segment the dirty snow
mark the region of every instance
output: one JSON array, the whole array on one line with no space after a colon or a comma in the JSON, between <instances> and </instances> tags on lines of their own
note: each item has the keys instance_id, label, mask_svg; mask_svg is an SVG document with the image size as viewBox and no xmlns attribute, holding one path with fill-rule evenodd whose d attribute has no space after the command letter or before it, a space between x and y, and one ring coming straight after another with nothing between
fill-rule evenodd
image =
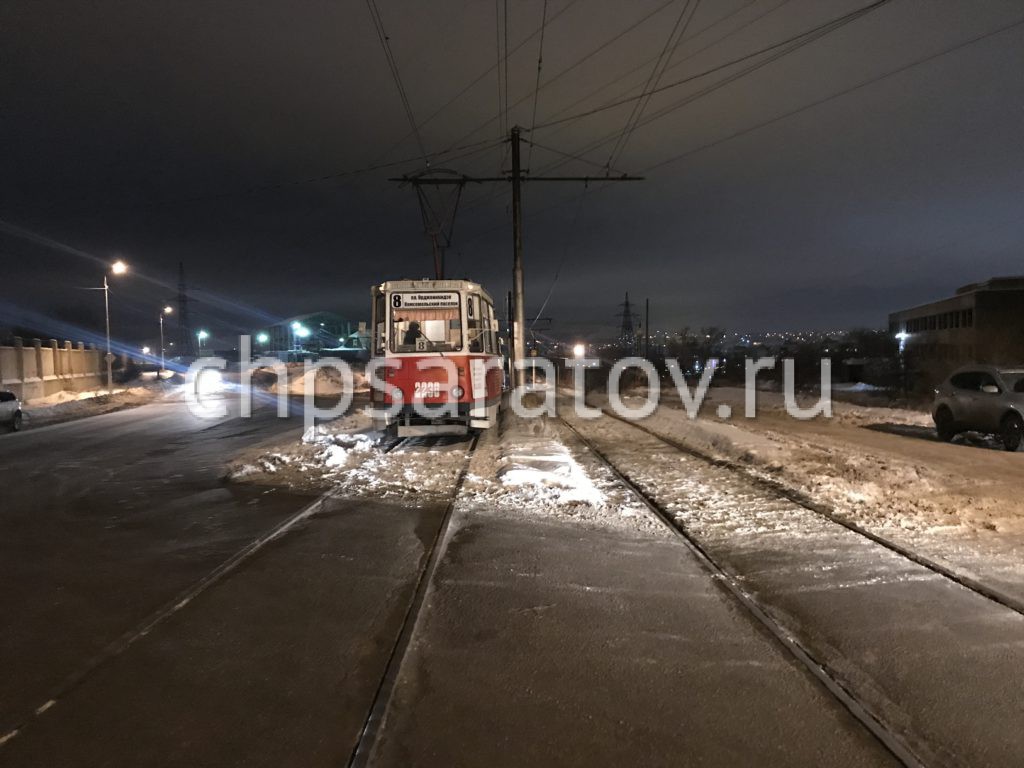
<instances>
[{"instance_id":1,"label":"dirty snow","mask_svg":"<svg viewBox=\"0 0 1024 768\"><path fill-rule=\"evenodd\" d=\"M1024 500L1020 492L1020 479L1024 464L1024 453L1011 454L993 449L994 441L971 435L953 446L936 441L929 414L918 410L870 407L834 402L834 419L794 420L784 412L781 394L759 392L757 418L743 417L743 389L712 388L700 418L692 422L671 397L643 425L701 452L734 462L752 475L776 482L828 506L848 519L963 573L1024 596ZM736 416L726 421L714 415L720 404L729 404ZM602 396L591 399L594 405L604 404Z\"/></svg>"}]
</instances>

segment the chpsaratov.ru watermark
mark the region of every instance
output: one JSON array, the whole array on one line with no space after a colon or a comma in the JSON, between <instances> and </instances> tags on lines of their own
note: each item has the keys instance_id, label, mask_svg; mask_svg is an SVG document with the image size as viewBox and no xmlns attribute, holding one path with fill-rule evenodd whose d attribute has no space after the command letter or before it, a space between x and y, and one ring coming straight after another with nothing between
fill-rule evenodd
<instances>
[{"instance_id":1,"label":"chpsaratov.ru watermark","mask_svg":"<svg viewBox=\"0 0 1024 768\"><path fill-rule=\"evenodd\" d=\"M466 404L466 397L445 396L454 392L465 393L456 362L443 357L423 357L408 361L397 358L373 358L365 366L365 376L370 389L391 402L368 406L367 413L375 418L395 418L408 407L419 417L429 420L458 417L459 400ZM637 420L651 416L659 406L664 391L675 391L688 418L697 419L718 368L709 360L692 388L675 359L666 361L667 376L660 373L651 361L638 357L625 357L612 364L607 376L607 407L621 418ZM587 357L566 359L561 388L554 385L560 379L552 360L538 357L516 362L516 369L531 371L535 381L538 371L546 384L511 388L508 401L513 413L522 418L555 417L558 391L571 396L571 406L576 416L585 419L599 418L603 410L587 405L585 383L587 370L601 368L602 360ZM304 360L302 378L304 428L346 414L353 404L356 376L351 365L340 359ZM205 357L197 359L187 370L185 399L191 414L201 418L223 418L229 415L223 394L222 375L229 363L222 357ZM241 336L239 351L241 418L252 417L254 393L253 374L258 369L271 369L277 377L276 397L277 415L282 418L291 416L288 366L276 357L252 357L250 336ZM820 378L817 401L802 407L797 401L795 361L790 358L781 359L784 407L787 414L797 420L832 417L831 359L820 359ZM745 360L743 417L756 418L758 405L758 374L777 369L780 361L772 356ZM319 370L331 369L341 377L336 402L326 407L316 402L315 385ZM409 402L405 393L382 373L386 369L400 369L410 364L424 376ZM643 381L642 394L628 398L640 404L627 405L622 386L627 378L632 382ZM720 419L729 419L735 415L730 404L720 404L715 411ZM501 358L492 357L481 361L487 369L504 370ZM467 399L474 407L484 407L483 391L478 398ZM268 396L260 389L260 400Z\"/></svg>"}]
</instances>

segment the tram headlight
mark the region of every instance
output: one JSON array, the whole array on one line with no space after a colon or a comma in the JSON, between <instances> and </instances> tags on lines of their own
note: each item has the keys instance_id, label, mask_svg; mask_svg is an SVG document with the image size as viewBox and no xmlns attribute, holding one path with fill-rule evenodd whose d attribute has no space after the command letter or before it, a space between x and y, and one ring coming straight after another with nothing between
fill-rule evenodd
<instances>
[{"instance_id":1,"label":"tram headlight","mask_svg":"<svg viewBox=\"0 0 1024 768\"><path fill-rule=\"evenodd\" d=\"M451 393L452 397L456 399L461 399L465 393L463 388L460 386L456 386L452 388Z\"/></svg>"}]
</instances>

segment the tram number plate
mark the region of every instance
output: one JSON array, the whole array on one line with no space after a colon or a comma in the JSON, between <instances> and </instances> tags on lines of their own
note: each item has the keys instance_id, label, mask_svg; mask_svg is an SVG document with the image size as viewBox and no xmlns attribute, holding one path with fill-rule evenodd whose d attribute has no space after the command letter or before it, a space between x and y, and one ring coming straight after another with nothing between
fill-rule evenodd
<instances>
[{"instance_id":1,"label":"tram number plate","mask_svg":"<svg viewBox=\"0 0 1024 768\"><path fill-rule=\"evenodd\" d=\"M420 399L440 396L441 381L417 381L414 385L414 398Z\"/></svg>"}]
</instances>

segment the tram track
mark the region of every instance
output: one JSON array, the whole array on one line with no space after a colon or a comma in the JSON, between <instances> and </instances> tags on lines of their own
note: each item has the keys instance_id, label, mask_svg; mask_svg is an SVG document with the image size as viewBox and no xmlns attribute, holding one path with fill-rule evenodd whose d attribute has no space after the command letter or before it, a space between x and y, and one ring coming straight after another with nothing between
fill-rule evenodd
<instances>
[{"instance_id":1,"label":"tram track","mask_svg":"<svg viewBox=\"0 0 1024 768\"><path fill-rule=\"evenodd\" d=\"M990 695L974 688L981 678L996 686L1003 675L1013 676L1016 663L1001 648L1018 647L1021 615L1019 605L970 580L907 550L820 510L790 490L751 474L740 466L705 455L630 420L606 414L639 432L634 441L612 421L592 429L560 417L566 428L710 569L717 581L904 765L1008 764L967 748L977 726L965 723L958 711L979 712ZM946 649L923 647L917 642L944 633ZM930 668L940 675L935 691L928 685ZM779 523L761 527L774 514L780 514ZM997 732L999 727L986 724L983 729ZM663 467L674 473L662 480ZM708 476L701 474L700 464L708 466Z\"/></svg>"},{"instance_id":2,"label":"tram track","mask_svg":"<svg viewBox=\"0 0 1024 768\"><path fill-rule=\"evenodd\" d=\"M659 433L645 426L602 407L603 414L644 433L671 448L715 467L725 469L739 474L756 487L794 504L822 518L878 545L901 557L990 601L1024 616L1024 602L1004 592L942 564L890 539L842 517L826 505L811 499L797 491L763 476L753 474L745 467L735 462L713 456L693 447Z\"/></svg>"},{"instance_id":3,"label":"tram track","mask_svg":"<svg viewBox=\"0 0 1024 768\"><path fill-rule=\"evenodd\" d=\"M430 542L423 565L416 580L416 586L402 621L401 627L390 652L365 720L347 763L350 768L361 768L369 764L378 738L384 726L388 707L392 697L399 673L424 605L426 596L440 560L453 512L479 440L479 435L474 435L470 441L462 468L458 474L441 520ZM384 452L388 452L419 438L401 438Z\"/></svg>"}]
</instances>

